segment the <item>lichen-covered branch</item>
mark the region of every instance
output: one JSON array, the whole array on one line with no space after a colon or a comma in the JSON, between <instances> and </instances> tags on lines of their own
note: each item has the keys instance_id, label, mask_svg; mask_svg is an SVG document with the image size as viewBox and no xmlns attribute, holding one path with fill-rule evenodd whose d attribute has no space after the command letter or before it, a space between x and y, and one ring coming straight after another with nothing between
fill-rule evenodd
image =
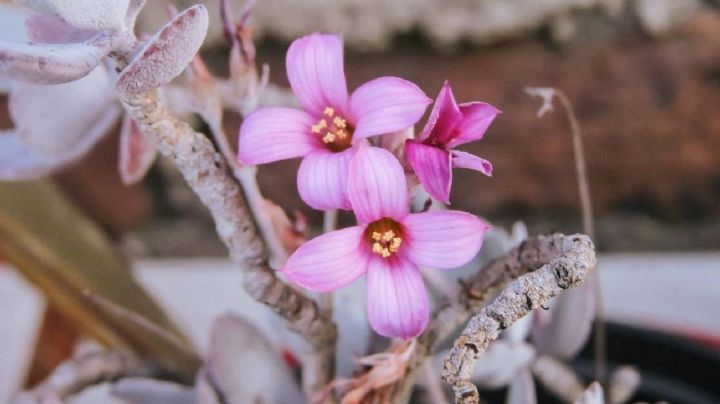
<instances>
[{"instance_id":1,"label":"lichen-covered branch","mask_svg":"<svg viewBox=\"0 0 720 404\"><path fill-rule=\"evenodd\" d=\"M432 316L426 331L418 337L415 352L410 359L406 376L395 385L392 403L406 403L408 399L418 373L428 356L434 352L438 344L450 336L452 332L463 324L486 303L488 299L506 287L507 284L521 276L534 271L562 257L575 254L575 244L574 239L579 238L584 242L590 242L586 236L578 235L567 236L559 233L529 237L517 247L488 263L472 276L462 282L461 292L456 302L446 300L438 305Z\"/></svg>"},{"instance_id":2,"label":"lichen-covered branch","mask_svg":"<svg viewBox=\"0 0 720 404\"><path fill-rule=\"evenodd\" d=\"M16 394L11 401L12 404L29 404L51 402L55 399L59 400L81 391L85 388L106 381L110 381L126 377L145 377L155 375L158 370L129 352L119 351L107 351L105 352L94 352L65 362L58 366L46 380L31 390Z\"/></svg>"},{"instance_id":3,"label":"lichen-covered branch","mask_svg":"<svg viewBox=\"0 0 720 404\"><path fill-rule=\"evenodd\" d=\"M189 185L209 210L214 220L218 234L229 250L231 259L244 270L244 287L248 294L256 300L267 305L286 320L289 328L302 336L310 346L309 353L305 359L304 384L306 393L319 391L331 380L333 373L333 355L337 332L334 323L320 312L314 301L277 278L273 270L268 267L266 250L250 214L241 189L229 172L223 160L207 137L193 130L187 123L180 121L170 114L160 102L156 91L152 90L138 95L126 95L122 101L143 132L155 139L158 148L163 155L171 157Z\"/></svg>"},{"instance_id":4,"label":"lichen-covered branch","mask_svg":"<svg viewBox=\"0 0 720 404\"><path fill-rule=\"evenodd\" d=\"M596 261L593 243L588 237L581 234L562 238L560 248L564 253L533 272L522 276L513 282L492 302L472 318L456 341L448 357L444 363L442 378L454 388L456 404L474 404L479 402L478 389L470 380L475 364L491 342L497 338L502 330L508 327L534 309L541 306L565 289L580 285L588 274L595 266Z\"/></svg>"}]
</instances>

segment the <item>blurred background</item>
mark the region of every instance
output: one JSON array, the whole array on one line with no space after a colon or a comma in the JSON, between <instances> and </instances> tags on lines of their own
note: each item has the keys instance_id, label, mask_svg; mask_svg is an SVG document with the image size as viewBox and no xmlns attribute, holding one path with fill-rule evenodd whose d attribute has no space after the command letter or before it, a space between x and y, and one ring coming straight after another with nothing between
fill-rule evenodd
<instances>
[{"instance_id":1,"label":"blurred background","mask_svg":"<svg viewBox=\"0 0 720 404\"><path fill-rule=\"evenodd\" d=\"M583 132L592 197L597 221L597 244L602 251L697 250L720 248L720 81L720 13L717 2L693 0L558 0L536 1L512 0L460 1L420 0L386 1L312 1L276 0L258 2L253 16L259 63L269 64L272 82L287 87L283 59L291 39L316 30L341 33L346 41L346 73L351 88L381 75L395 75L414 81L433 99L445 79L450 81L460 102L478 100L493 104L504 112L493 124L484 140L467 146L473 152L493 162L495 175L490 179L470 171L458 170L451 200L457 208L468 210L501 224L523 219L533 233L557 229L567 232L579 230L579 205L569 127L562 109L538 119L539 101L524 94L524 86L553 86L565 92L573 103ZM56 177L79 204L137 256L225 255L224 249L215 238L210 219L171 167L161 160L143 184L129 188L121 186L116 167L116 138L108 138L83 160ZM299 160L261 167L259 178L264 194L291 213L296 209L312 219L320 218L299 200L293 174ZM214 22L202 53L216 73L225 75L228 46L221 36L217 1L207 1ZM152 1L142 15L141 28L151 33L165 21L164 1ZM236 133L240 120L228 117L228 133ZM2 127L12 127L3 110ZM195 1L176 2L179 9Z\"/></svg>"},{"instance_id":2,"label":"blurred background","mask_svg":"<svg viewBox=\"0 0 720 404\"><path fill-rule=\"evenodd\" d=\"M504 111L481 141L468 145L466 149L494 163L492 179L471 171L456 170L452 196L453 206L484 217L496 225L508 227L516 220L525 221L531 234L555 231L570 233L582 230L570 130L562 107L540 118L536 115L541 102L524 93L525 86L554 87L565 92L574 106L582 130L596 224L596 244L601 254L651 252L698 258L693 264L705 272L691 280L706 293L718 287L720 266L717 254L698 254L720 249L720 2L713 0L337 0L258 0L252 20L258 63L269 65L271 83L288 86L284 65L286 48L294 38L315 31L343 34L346 43L345 70L351 89L370 79L386 75L399 76L415 82L433 99L446 79L450 81L459 102L485 101ZM198 257L226 257L226 250L218 240L210 217L170 163L160 158L142 184L123 187L117 169L117 133L100 142L91 153L53 177L77 205L104 228L131 259ZM304 205L297 194L295 174L299 159L260 167L258 178L263 193L294 217L307 217L311 223L322 223L321 215ZM205 1L211 13L211 31L201 53L215 74L227 76L228 43L222 38L218 1ZM623 271L652 267L669 274L678 262L654 255L648 259L606 261ZM141 16L140 29L152 33L167 20L166 1L152 0ZM713 303L705 299L702 314L711 324L702 338L720 346L720 325L712 317ZM228 111L225 122L228 133L237 134L241 119ZM652 299L673 292L664 288L683 280L676 276L645 298ZM0 128L12 128L3 96L0 111ZM198 1L172 1L181 9ZM613 298L633 291L615 289ZM341 214L341 222L350 223L352 216Z\"/></svg>"}]
</instances>

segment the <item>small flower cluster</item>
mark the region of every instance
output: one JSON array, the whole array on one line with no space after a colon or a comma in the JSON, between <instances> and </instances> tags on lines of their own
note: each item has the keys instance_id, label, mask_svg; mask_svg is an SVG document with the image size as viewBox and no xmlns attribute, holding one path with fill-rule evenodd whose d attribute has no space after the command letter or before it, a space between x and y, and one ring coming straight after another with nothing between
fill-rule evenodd
<instances>
[{"instance_id":1,"label":"small flower cluster","mask_svg":"<svg viewBox=\"0 0 720 404\"><path fill-rule=\"evenodd\" d=\"M410 213L406 175L398 158L388 150L374 145L373 138L384 135L397 135L412 127L421 119L431 101L415 84L397 77L382 77L365 83L349 95L344 72L342 42L340 37L315 33L294 41L287 53L287 73L292 89L303 109L261 108L247 116L239 132L238 160L245 164L263 164L285 159L303 157L297 178L300 196L310 206L319 210L353 210L359 225L326 233L305 243L289 259L281 270L290 280L312 291L325 292L341 288L362 276L367 275L367 312L371 327L384 336L410 338L419 335L427 325L429 315L428 300L420 268L450 269L466 264L478 253L489 224L469 213L449 210ZM448 203L452 178L452 167L472 168L490 176L493 167L488 161L453 148L481 138L499 111L488 104L477 102L457 105L449 84L444 83L427 123L418 138L404 141L407 161L428 193L437 200Z\"/></svg>"}]
</instances>

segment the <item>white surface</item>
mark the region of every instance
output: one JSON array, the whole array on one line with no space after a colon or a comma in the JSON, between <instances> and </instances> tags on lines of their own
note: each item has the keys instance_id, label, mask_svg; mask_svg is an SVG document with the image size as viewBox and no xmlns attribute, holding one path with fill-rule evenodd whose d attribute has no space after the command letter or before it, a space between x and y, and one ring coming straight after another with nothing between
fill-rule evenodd
<instances>
[{"instance_id":1,"label":"white surface","mask_svg":"<svg viewBox=\"0 0 720 404\"><path fill-rule=\"evenodd\" d=\"M720 337L720 253L655 253L653 254L606 254L599 257L598 265L603 293L603 303L609 319L636 326L642 326L664 330L706 334Z\"/></svg>"},{"instance_id":2,"label":"white surface","mask_svg":"<svg viewBox=\"0 0 720 404\"><path fill-rule=\"evenodd\" d=\"M669 253L665 254L618 254L602 255L599 260L599 270L607 319L633 325L686 333L699 333L708 336L720 337L720 253L704 253L686 254ZM225 259L203 259L199 260L169 260L143 261L137 264L139 281L156 297L158 301L201 352L206 351L210 328L215 318L227 312L234 312L255 323L269 338L298 352L299 340L282 326L282 322L267 308L251 299L243 292L241 272ZM0 266L0 402L4 402L12 391L17 388L31 355L44 304L42 298L14 272ZM356 315L361 312L365 297L362 284L342 291L336 298L337 311L344 311L340 317ZM367 349L367 327L349 335L340 328L341 335L347 339L339 345L359 356ZM349 358L350 352L343 352Z\"/></svg>"},{"instance_id":3,"label":"white surface","mask_svg":"<svg viewBox=\"0 0 720 404\"><path fill-rule=\"evenodd\" d=\"M43 299L36 290L15 272L0 264L0 403L4 403L23 381L34 347L45 304Z\"/></svg>"}]
</instances>

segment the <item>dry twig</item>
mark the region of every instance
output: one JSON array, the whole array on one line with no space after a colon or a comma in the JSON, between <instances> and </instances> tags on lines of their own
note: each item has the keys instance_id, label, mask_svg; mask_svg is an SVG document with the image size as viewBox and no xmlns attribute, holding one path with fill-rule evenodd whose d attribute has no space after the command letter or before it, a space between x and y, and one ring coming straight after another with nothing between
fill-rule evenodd
<instances>
[{"instance_id":1,"label":"dry twig","mask_svg":"<svg viewBox=\"0 0 720 404\"><path fill-rule=\"evenodd\" d=\"M410 359L407 375L396 384L392 403L406 403L408 399L418 373L428 356L433 354L438 344L450 336L452 332L467 321L473 313L479 310L486 303L488 299L503 289L513 280L523 275L537 270L545 265L564 257L577 253L572 240L578 238L584 242L589 242L586 236L578 235L567 236L558 233L554 234L528 237L516 248L488 263L473 276L461 282L462 290L456 303L445 301L438 306L432 316L426 331L417 338L417 344L414 355ZM592 249L592 243L587 247Z\"/></svg>"},{"instance_id":2,"label":"dry twig","mask_svg":"<svg viewBox=\"0 0 720 404\"><path fill-rule=\"evenodd\" d=\"M508 327L534 309L539 307L566 288L579 286L594 267L596 262L593 244L589 237L582 235L575 235L562 239L561 249L564 253L559 257L544 265L536 271L520 277L500 293L496 299L472 318L461 335L455 342L449 356L444 363L442 378L454 388L456 403L475 404L479 402L478 390L470 380L475 363L483 353L489 344L499 336L500 331Z\"/></svg>"},{"instance_id":3,"label":"dry twig","mask_svg":"<svg viewBox=\"0 0 720 404\"><path fill-rule=\"evenodd\" d=\"M215 150L211 142L202 134L194 131L187 123L180 121L170 114L159 101L155 89L136 95L126 95L122 102L143 131L154 139L160 152L173 160L189 185L209 210L215 222L218 234L229 250L231 259L245 271L244 287L248 294L256 300L267 305L286 320L290 329L301 335L310 346L304 361L304 388L308 395L321 389L332 379L334 359L333 355L337 331L334 323L320 312L315 302L277 278L273 270L268 267L267 252L249 212L242 191L229 172L223 159Z\"/></svg>"}]
</instances>

